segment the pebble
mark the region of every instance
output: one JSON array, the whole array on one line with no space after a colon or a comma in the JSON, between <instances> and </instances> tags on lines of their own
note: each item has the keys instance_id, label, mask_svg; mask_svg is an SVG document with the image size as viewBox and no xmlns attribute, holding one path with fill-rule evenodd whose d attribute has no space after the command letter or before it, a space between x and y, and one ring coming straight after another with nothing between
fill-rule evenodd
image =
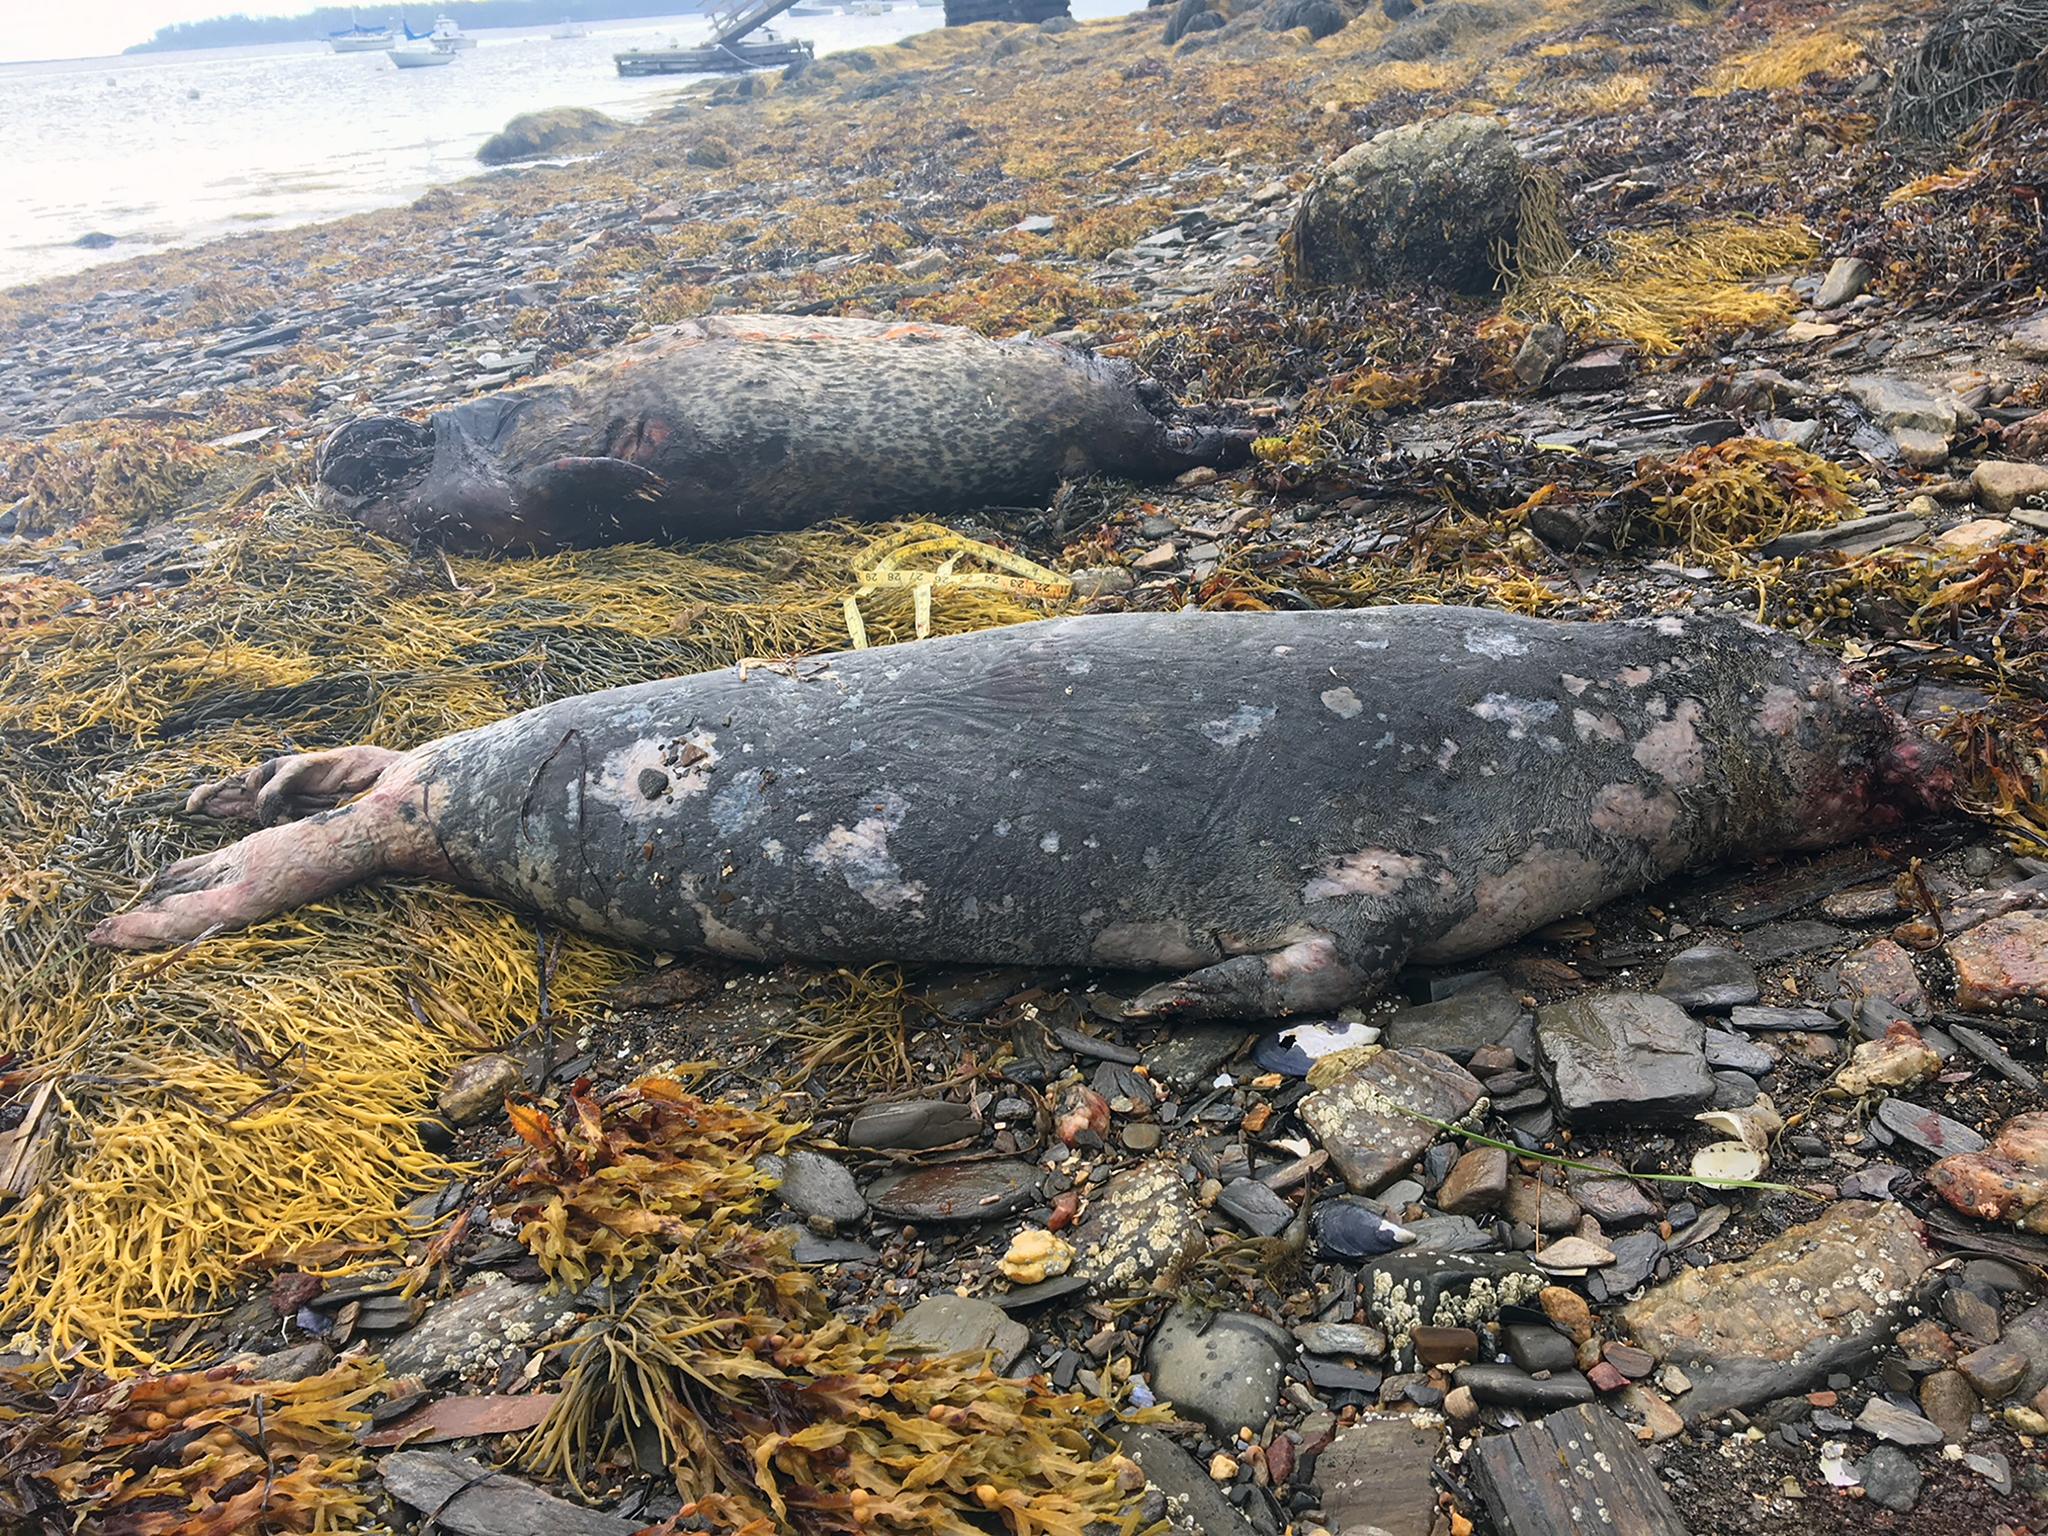
<instances>
[{"instance_id":1,"label":"pebble","mask_svg":"<svg viewBox=\"0 0 2048 1536\"><path fill-rule=\"evenodd\" d=\"M1872 1397L1854 1422L1857 1428L1882 1440L1908 1447L1926 1446L1940 1443L1943 1437L1941 1429L1917 1411L1902 1407L1882 1397Z\"/></svg>"},{"instance_id":2,"label":"pebble","mask_svg":"<svg viewBox=\"0 0 2048 1536\"><path fill-rule=\"evenodd\" d=\"M1631 1123L1688 1116L1711 1102L1715 1084L1705 1059L1703 1027L1667 998L1605 991L1542 1007L1537 1016L1536 1036L1543 1067L1561 1116L1570 1124Z\"/></svg>"},{"instance_id":3,"label":"pebble","mask_svg":"<svg viewBox=\"0 0 2048 1536\"><path fill-rule=\"evenodd\" d=\"M1241 1178L1226 1184L1217 1200L1218 1207L1254 1236L1271 1237L1283 1231L1294 1218L1294 1208L1283 1198L1255 1179Z\"/></svg>"},{"instance_id":4,"label":"pebble","mask_svg":"<svg viewBox=\"0 0 2048 1536\"><path fill-rule=\"evenodd\" d=\"M942 1164L878 1179L867 1191L868 1202L878 1214L895 1221L952 1223L990 1220L1009 1215L1039 1196L1040 1170L1017 1161L999 1160Z\"/></svg>"},{"instance_id":5,"label":"pebble","mask_svg":"<svg viewBox=\"0 0 2048 1536\"><path fill-rule=\"evenodd\" d=\"M868 1213L867 1203L861 1196L852 1174L839 1163L814 1151L799 1148L783 1156L767 1155L756 1160L756 1168L781 1181L776 1192L779 1200L826 1230L863 1221Z\"/></svg>"},{"instance_id":6,"label":"pebble","mask_svg":"<svg viewBox=\"0 0 2048 1536\"><path fill-rule=\"evenodd\" d=\"M1536 1413L1543 1413L1594 1400L1594 1387L1584 1376L1572 1371L1539 1378L1511 1365L1485 1363L1462 1366L1454 1375L1455 1386L1466 1388L1480 1402Z\"/></svg>"},{"instance_id":7,"label":"pebble","mask_svg":"<svg viewBox=\"0 0 2048 1536\"><path fill-rule=\"evenodd\" d=\"M1200 1421L1221 1439L1244 1427L1260 1432L1277 1407L1285 1360L1294 1354L1294 1340L1276 1325L1254 1314L1239 1312L1209 1313L1178 1306L1158 1326L1147 1345L1144 1358L1155 1394L1184 1416Z\"/></svg>"},{"instance_id":8,"label":"pebble","mask_svg":"<svg viewBox=\"0 0 2048 1536\"><path fill-rule=\"evenodd\" d=\"M1448 1213L1470 1215L1496 1210L1501 1206L1508 1192L1509 1168L1508 1154L1500 1148L1474 1146L1460 1155L1438 1191L1437 1205Z\"/></svg>"},{"instance_id":9,"label":"pebble","mask_svg":"<svg viewBox=\"0 0 2048 1536\"><path fill-rule=\"evenodd\" d=\"M459 1126L476 1123L501 1112L506 1098L523 1087L523 1073L518 1063L510 1056L500 1053L490 1053L469 1059L454 1068L437 1096L437 1108L450 1123Z\"/></svg>"},{"instance_id":10,"label":"pebble","mask_svg":"<svg viewBox=\"0 0 2048 1536\"><path fill-rule=\"evenodd\" d=\"M910 1100L866 1105L855 1116L844 1135L847 1146L869 1149L929 1150L979 1135L980 1121L969 1106L946 1100Z\"/></svg>"},{"instance_id":11,"label":"pebble","mask_svg":"<svg viewBox=\"0 0 2048 1536\"><path fill-rule=\"evenodd\" d=\"M1761 984L1751 963L1733 951L1719 946L1703 945L1684 950L1669 961L1657 986L1658 993L1684 1008L1718 1013L1757 1002Z\"/></svg>"},{"instance_id":12,"label":"pebble","mask_svg":"<svg viewBox=\"0 0 2048 1536\"><path fill-rule=\"evenodd\" d=\"M1856 1466L1857 1475L1868 1499L1882 1507L1901 1513L1910 1512L1917 1504L1922 1485L1922 1476L1914 1462L1904 1451L1889 1445L1879 1445Z\"/></svg>"},{"instance_id":13,"label":"pebble","mask_svg":"<svg viewBox=\"0 0 2048 1536\"><path fill-rule=\"evenodd\" d=\"M1531 1373L1562 1371L1575 1369L1577 1353L1572 1341L1553 1327L1541 1324L1505 1322L1500 1329L1504 1347L1515 1365Z\"/></svg>"},{"instance_id":14,"label":"pebble","mask_svg":"<svg viewBox=\"0 0 2048 1536\"><path fill-rule=\"evenodd\" d=\"M892 1351L936 1356L990 1353L997 1374L1006 1374L1030 1344L1030 1331L988 1300L941 1292L917 1302L888 1332Z\"/></svg>"}]
</instances>

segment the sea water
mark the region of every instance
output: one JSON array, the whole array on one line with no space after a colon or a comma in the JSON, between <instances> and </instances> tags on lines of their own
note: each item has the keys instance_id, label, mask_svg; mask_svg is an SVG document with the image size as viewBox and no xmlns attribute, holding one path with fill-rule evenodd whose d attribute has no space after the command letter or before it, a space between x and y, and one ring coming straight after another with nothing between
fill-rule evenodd
<instances>
[{"instance_id":1,"label":"sea water","mask_svg":"<svg viewBox=\"0 0 2048 1536\"><path fill-rule=\"evenodd\" d=\"M401 70L384 53L334 54L321 42L0 65L0 288L240 231L281 228L408 202L429 186L479 173L476 148L516 113L557 106L590 106L625 120L646 116L670 102L689 77L620 78L611 56L627 48L696 44L709 35L701 16L595 24L585 39L553 40L546 29L480 29L475 46L444 68ZM818 55L880 44L943 24L941 7L903 5L884 14L781 18L780 33L812 41ZM1078 0L1076 15L1104 15L1134 8L1141 0ZM104 249L80 247L79 238L99 234L115 237Z\"/></svg>"}]
</instances>

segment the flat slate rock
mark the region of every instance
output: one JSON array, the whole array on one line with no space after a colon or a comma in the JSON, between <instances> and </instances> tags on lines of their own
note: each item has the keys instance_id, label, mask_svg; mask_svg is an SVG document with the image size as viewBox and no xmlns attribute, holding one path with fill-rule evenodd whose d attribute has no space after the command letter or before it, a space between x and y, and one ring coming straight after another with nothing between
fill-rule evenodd
<instances>
[{"instance_id":1,"label":"flat slate rock","mask_svg":"<svg viewBox=\"0 0 2048 1536\"><path fill-rule=\"evenodd\" d=\"M1832 923L1810 919L1771 923L1757 928L1745 936L1742 953L1753 963L1766 964L1831 947L1847 938L1848 931Z\"/></svg>"},{"instance_id":2,"label":"flat slate rock","mask_svg":"<svg viewBox=\"0 0 2048 1536\"><path fill-rule=\"evenodd\" d=\"M1272 1237L1285 1229L1295 1216L1294 1207L1284 1198L1256 1179L1239 1178L1225 1185L1217 1199L1217 1206L1242 1227L1257 1237Z\"/></svg>"},{"instance_id":3,"label":"flat slate rock","mask_svg":"<svg viewBox=\"0 0 2048 1536\"><path fill-rule=\"evenodd\" d=\"M1761 992L1756 970L1746 958L1721 946L1699 945L1673 956L1666 966L1656 992L1685 1008L1716 1012L1756 1003Z\"/></svg>"},{"instance_id":4,"label":"flat slate rock","mask_svg":"<svg viewBox=\"0 0 2048 1536\"><path fill-rule=\"evenodd\" d=\"M892 1354L942 1355L991 1353L997 1374L1006 1373L1030 1344L1030 1331L1010 1318L1004 1310L985 1299L939 1293L915 1304L889 1332L889 1346Z\"/></svg>"},{"instance_id":5,"label":"flat slate rock","mask_svg":"<svg viewBox=\"0 0 2048 1536\"><path fill-rule=\"evenodd\" d=\"M1472 1458L1472 1484L1502 1536L1581 1536L1589 1530L1610 1531L1619 1536L1689 1536L1688 1530L1633 1433L1601 1407L1578 1404L1504 1434L1488 1434L1479 1441Z\"/></svg>"},{"instance_id":6,"label":"flat slate rock","mask_svg":"<svg viewBox=\"0 0 2048 1536\"><path fill-rule=\"evenodd\" d=\"M979 1134L980 1122L968 1105L942 1100L908 1100L867 1105L854 1116L845 1133L845 1145L859 1148L925 1150L954 1143Z\"/></svg>"},{"instance_id":7,"label":"flat slate rock","mask_svg":"<svg viewBox=\"0 0 2048 1536\"><path fill-rule=\"evenodd\" d=\"M1349 1186L1359 1194L1371 1195L1408 1170L1439 1136L1436 1127L1414 1117L1417 1113L1443 1122L1455 1121L1470 1111L1482 1093L1478 1081L1445 1055L1432 1049L1387 1049L1301 1101L1298 1114L1326 1150Z\"/></svg>"},{"instance_id":8,"label":"flat slate rock","mask_svg":"<svg viewBox=\"0 0 2048 1536\"><path fill-rule=\"evenodd\" d=\"M1877 1119L1893 1135L1936 1157L1973 1154L1984 1151L1989 1144L1976 1130L1934 1110L1924 1108L1897 1097L1887 1097L1878 1108Z\"/></svg>"},{"instance_id":9,"label":"flat slate rock","mask_svg":"<svg viewBox=\"0 0 2048 1536\"><path fill-rule=\"evenodd\" d=\"M989 1220L1009 1215L1038 1197L1040 1170L1015 1160L948 1163L883 1177L870 1187L866 1199L876 1213L895 1221L953 1223Z\"/></svg>"},{"instance_id":10,"label":"flat slate rock","mask_svg":"<svg viewBox=\"0 0 2048 1536\"><path fill-rule=\"evenodd\" d=\"M1704 1027L1669 999L1652 995L1606 992L1585 995L1539 1009L1536 1030L1540 1062L1562 1119L1573 1125L1629 1123L1687 1118L1713 1101L1716 1086L1704 1054Z\"/></svg>"},{"instance_id":11,"label":"flat slate rock","mask_svg":"<svg viewBox=\"0 0 2048 1536\"><path fill-rule=\"evenodd\" d=\"M1770 1031L1834 1032L1843 1028L1841 1020L1822 1010L1809 1008L1756 1006L1734 1008L1730 1015L1730 1024L1742 1032Z\"/></svg>"},{"instance_id":12,"label":"flat slate rock","mask_svg":"<svg viewBox=\"0 0 2048 1536\"><path fill-rule=\"evenodd\" d=\"M514 1281L492 1274L467 1291L432 1304L418 1324L392 1340L381 1353L382 1362L391 1376L418 1376L429 1387L453 1375L500 1366L513 1355L546 1341L563 1320L580 1309L573 1294L550 1293L537 1283Z\"/></svg>"},{"instance_id":13,"label":"flat slate rock","mask_svg":"<svg viewBox=\"0 0 2048 1536\"><path fill-rule=\"evenodd\" d=\"M1392 1536L1432 1536L1437 1516L1437 1499L1431 1470L1444 1438L1443 1426L1419 1424L1413 1417L1368 1417L1340 1430L1315 1461L1325 1527L1338 1533L1372 1527Z\"/></svg>"},{"instance_id":14,"label":"flat slate rock","mask_svg":"<svg viewBox=\"0 0 2048 1536\"><path fill-rule=\"evenodd\" d=\"M592 1510L563 1500L511 1475L495 1471L470 1458L439 1451L400 1451L386 1456L376 1463L376 1471L394 1500L434 1516L436 1527L463 1536L630 1536L645 1528L646 1522Z\"/></svg>"},{"instance_id":15,"label":"flat slate rock","mask_svg":"<svg viewBox=\"0 0 2048 1536\"><path fill-rule=\"evenodd\" d=\"M1073 1237L1077 1253L1071 1272L1103 1296L1135 1295L1173 1284L1186 1264L1207 1248L1201 1213L1193 1194L1171 1162L1152 1162L1118 1173L1090 1203L1088 1214Z\"/></svg>"},{"instance_id":16,"label":"flat slate rock","mask_svg":"<svg viewBox=\"0 0 2048 1536\"><path fill-rule=\"evenodd\" d=\"M1253 1527L1194 1458L1163 1431L1146 1425L1111 1426L1109 1433L1120 1451L1138 1465L1150 1485L1159 1491L1166 1501L1166 1519L1175 1536L1253 1536Z\"/></svg>"},{"instance_id":17,"label":"flat slate rock","mask_svg":"<svg viewBox=\"0 0 2048 1536\"><path fill-rule=\"evenodd\" d=\"M1178 1025L1166 1039L1145 1051L1142 1061L1151 1076L1181 1090L1207 1086L1219 1068L1239 1051L1249 1037L1249 1032L1238 1026L1218 1024Z\"/></svg>"},{"instance_id":18,"label":"flat slate rock","mask_svg":"<svg viewBox=\"0 0 2048 1536\"><path fill-rule=\"evenodd\" d=\"M1522 1003L1501 977L1489 974L1485 979L1435 1002L1400 1009L1384 1022L1385 1041L1391 1046L1429 1049L1461 1060L1482 1047L1500 1043L1525 1016Z\"/></svg>"},{"instance_id":19,"label":"flat slate rock","mask_svg":"<svg viewBox=\"0 0 2048 1536\"><path fill-rule=\"evenodd\" d=\"M1893 1336L1916 1284L1935 1260L1917 1219L1903 1205L1840 1200L1817 1219L1794 1227L1743 1259L1685 1271L1624 1308L1619 1316L1638 1344L1664 1363L1678 1365L1695 1385L1677 1403L1688 1421L1811 1390L1833 1373L1854 1371Z\"/></svg>"},{"instance_id":20,"label":"flat slate rock","mask_svg":"<svg viewBox=\"0 0 2048 1536\"><path fill-rule=\"evenodd\" d=\"M846 1226L866 1219L867 1207L851 1174L845 1167L820 1153L799 1148L783 1156L768 1154L756 1159L756 1168L779 1181L777 1196L785 1204L807 1218L831 1226Z\"/></svg>"}]
</instances>

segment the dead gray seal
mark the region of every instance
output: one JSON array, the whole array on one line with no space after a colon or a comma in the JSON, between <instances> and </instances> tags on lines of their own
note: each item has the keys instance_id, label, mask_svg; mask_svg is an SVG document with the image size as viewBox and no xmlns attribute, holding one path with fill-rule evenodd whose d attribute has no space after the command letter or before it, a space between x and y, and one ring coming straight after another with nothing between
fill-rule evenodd
<instances>
[{"instance_id":1,"label":"dead gray seal","mask_svg":"<svg viewBox=\"0 0 2048 1536\"><path fill-rule=\"evenodd\" d=\"M749 314L691 320L525 383L434 412L425 425L386 415L345 424L323 443L315 467L326 501L384 536L472 552L541 551L624 542L684 542L803 527L825 520L944 514L1041 501L1062 479L1098 472L1149 480L1246 459L1249 431L1167 424L1146 405L1158 392L1126 365L1037 340L995 342L950 326Z\"/></svg>"},{"instance_id":2,"label":"dead gray seal","mask_svg":"<svg viewBox=\"0 0 2048 1536\"><path fill-rule=\"evenodd\" d=\"M1070 965L1185 973L1141 997L1137 1011L1256 1017L1332 1007L1363 997L1404 961L1465 958L1689 867L1852 838L1948 792L1945 759L1827 657L1783 635L1724 618L1568 624L1451 607L1317 612L1137 614L1064 619L834 656L790 668L755 665L573 697L403 753L363 747L285 758L192 796L195 811L281 823L165 871L137 907L98 926L97 942L141 949L242 925L385 871L434 875L631 944L759 959Z\"/></svg>"}]
</instances>

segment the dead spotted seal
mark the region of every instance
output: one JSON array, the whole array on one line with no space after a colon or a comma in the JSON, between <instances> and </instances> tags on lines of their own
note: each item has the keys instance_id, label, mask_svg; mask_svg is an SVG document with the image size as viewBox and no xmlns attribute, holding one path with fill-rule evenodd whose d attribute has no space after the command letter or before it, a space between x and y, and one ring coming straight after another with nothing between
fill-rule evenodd
<instances>
[{"instance_id":1,"label":"dead spotted seal","mask_svg":"<svg viewBox=\"0 0 2048 1536\"><path fill-rule=\"evenodd\" d=\"M924 324L750 314L688 321L525 383L434 412L425 424L387 415L341 426L321 447L316 468L325 499L375 531L400 540L475 552L540 551L623 542L683 542L797 528L834 518L865 520L1040 503L1059 481L1094 471L1148 480L1246 459L1248 431L1167 424L1146 405L1158 392L1126 365L1039 340L993 342L962 329Z\"/></svg>"},{"instance_id":2,"label":"dead spotted seal","mask_svg":"<svg viewBox=\"0 0 2048 1536\"><path fill-rule=\"evenodd\" d=\"M1184 973L1145 994L1135 1011L1264 1017L1358 1000L1403 962L1462 959L1694 865L1832 843L1881 826L1947 791L1940 755L1828 658L1786 636L1723 618L1570 624L1447 607L1320 612L1133 614L1061 619L773 667L758 664L573 697L402 753L364 747L284 758L193 795L193 810L280 824L166 870L136 908L99 925L99 943L150 948L245 924L386 871L433 875L633 944L759 959L1073 965Z\"/></svg>"}]
</instances>

